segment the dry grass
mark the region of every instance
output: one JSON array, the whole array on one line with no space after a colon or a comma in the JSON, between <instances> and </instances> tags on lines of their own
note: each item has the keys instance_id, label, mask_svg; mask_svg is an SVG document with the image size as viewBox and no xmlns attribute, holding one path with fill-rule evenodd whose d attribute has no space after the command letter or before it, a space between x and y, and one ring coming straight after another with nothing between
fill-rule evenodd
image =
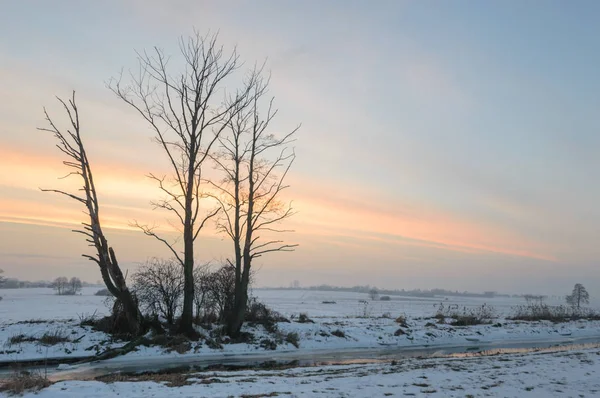
<instances>
[{"instance_id":1,"label":"dry grass","mask_svg":"<svg viewBox=\"0 0 600 398\"><path fill-rule=\"evenodd\" d=\"M7 341L5 345L9 347L13 345L16 345L27 342L34 342L38 340L35 337L22 334L18 334L10 337Z\"/></svg>"},{"instance_id":2,"label":"dry grass","mask_svg":"<svg viewBox=\"0 0 600 398\"><path fill-rule=\"evenodd\" d=\"M54 330L56 331L48 332L44 333L39 339L40 344L47 346L53 346L59 344L70 342L71 340L59 330Z\"/></svg>"},{"instance_id":3,"label":"dry grass","mask_svg":"<svg viewBox=\"0 0 600 398\"><path fill-rule=\"evenodd\" d=\"M180 373L149 373L145 374L134 375L120 374L113 374L96 378L96 380L106 383L125 382L150 382L163 383L169 387L180 387L195 384L195 381L189 381L188 379L191 375Z\"/></svg>"},{"instance_id":4,"label":"dry grass","mask_svg":"<svg viewBox=\"0 0 600 398\"><path fill-rule=\"evenodd\" d=\"M36 392L53 384L46 378L39 374L35 374L27 372L18 372L13 374L10 378L0 385L0 391L5 392L9 395L21 395L25 392L31 391L32 392Z\"/></svg>"}]
</instances>

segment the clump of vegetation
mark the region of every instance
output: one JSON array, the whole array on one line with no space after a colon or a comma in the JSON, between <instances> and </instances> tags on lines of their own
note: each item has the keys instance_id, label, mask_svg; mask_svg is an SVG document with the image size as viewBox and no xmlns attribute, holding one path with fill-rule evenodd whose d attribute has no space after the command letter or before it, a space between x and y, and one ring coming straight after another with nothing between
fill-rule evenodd
<instances>
[{"instance_id":1,"label":"clump of vegetation","mask_svg":"<svg viewBox=\"0 0 600 398\"><path fill-rule=\"evenodd\" d=\"M307 313L300 313L298 319L297 323L314 323L314 321L313 320L309 318Z\"/></svg>"},{"instance_id":2,"label":"clump of vegetation","mask_svg":"<svg viewBox=\"0 0 600 398\"><path fill-rule=\"evenodd\" d=\"M66 343L71 341L69 337L64 334L61 330L54 330L56 331L48 332L44 333L39 339L40 344L47 346L53 346L59 344Z\"/></svg>"},{"instance_id":3,"label":"clump of vegetation","mask_svg":"<svg viewBox=\"0 0 600 398\"><path fill-rule=\"evenodd\" d=\"M69 280L67 277L57 277L52 284L53 289L55 290L58 295L75 295L81 291L82 287L82 281L78 278L74 277Z\"/></svg>"},{"instance_id":4,"label":"clump of vegetation","mask_svg":"<svg viewBox=\"0 0 600 398\"><path fill-rule=\"evenodd\" d=\"M273 340L266 338L260 341L260 347L269 350L275 350L277 347L277 343Z\"/></svg>"},{"instance_id":5,"label":"clump of vegetation","mask_svg":"<svg viewBox=\"0 0 600 398\"><path fill-rule=\"evenodd\" d=\"M340 338L344 338L346 337L345 332L344 333L341 329L337 329L331 332L331 334L335 336Z\"/></svg>"},{"instance_id":6,"label":"clump of vegetation","mask_svg":"<svg viewBox=\"0 0 600 398\"><path fill-rule=\"evenodd\" d=\"M285 337L285 341L290 344L291 344L297 348L301 347L300 346L299 342L300 338L298 334L299 333L293 332L288 332Z\"/></svg>"},{"instance_id":7,"label":"clump of vegetation","mask_svg":"<svg viewBox=\"0 0 600 398\"><path fill-rule=\"evenodd\" d=\"M133 288L140 305L149 315L158 315L164 318L169 326L173 326L177 312L180 306L184 288L184 282L183 269L179 263L175 260L166 260L153 258L141 265L133 275Z\"/></svg>"},{"instance_id":8,"label":"clump of vegetation","mask_svg":"<svg viewBox=\"0 0 600 398\"><path fill-rule=\"evenodd\" d=\"M326 301L322 301L322 304L336 304L336 301L332 301L324 300Z\"/></svg>"},{"instance_id":9,"label":"clump of vegetation","mask_svg":"<svg viewBox=\"0 0 600 398\"><path fill-rule=\"evenodd\" d=\"M590 309L571 307L562 305L555 306L551 306L544 303L538 303L530 302L530 304L513 307L513 314L509 319L513 320L528 321L550 321L555 323L559 323L582 319L593 320L600 320L600 314Z\"/></svg>"},{"instance_id":10,"label":"clump of vegetation","mask_svg":"<svg viewBox=\"0 0 600 398\"><path fill-rule=\"evenodd\" d=\"M174 351L180 354L186 353L190 351L192 347L191 342L189 338L183 335L170 336L162 335L158 335L153 341L165 348L168 353Z\"/></svg>"},{"instance_id":11,"label":"clump of vegetation","mask_svg":"<svg viewBox=\"0 0 600 398\"><path fill-rule=\"evenodd\" d=\"M32 336L28 336L23 334L17 334L17 335L10 336L5 345L10 348L13 345L17 345L23 343L30 342L34 342L38 339Z\"/></svg>"},{"instance_id":12,"label":"clump of vegetation","mask_svg":"<svg viewBox=\"0 0 600 398\"><path fill-rule=\"evenodd\" d=\"M408 327L407 322L406 316L404 315L399 315L395 320L395 322L399 324L401 326L405 328L407 328Z\"/></svg>"},{"instance_id":13,"label":"clump of vegetation","mask_svg":"<svg viewBox=\"0 0 600 398\"><path fill-rule=\"evenodd\" d=\"M438 319L438 323L446 323L446 319L450 318L451 320L450 324L454 326L470 326L484 324L490 324L496 316L496 310L491 306L486 304L473 308L463 307L461 311L457 305L446 305L440 303L434 318Z\"/></svg>"},{"instance_id":14,"label":"clump of vegetation","mask_svg":"<svg viewBox=\"0 0 600 398\"><path fill-rule=\"evenodd\" d=\"M104 288L99 290L95 293L95 296L99 296L106 297L112 296L112 295L108 289Z\"/></svg>"},{"instance_id":15,"label":"clump of vegetation","mask_svg":"<svg viewBox=\"0 0 600 398\"><path fill-rule=\"evenodd\" d=\"M36 392L53 384L45 377L41 375L23 371L14 373L10 378L0 385L0 391L8 393L10 395L21 395L26 392Z\"/></svg>"},{"instance_id":16,"label":"clump of vegetation","mask_svg":"<svg viewBox=\"0 0 600 398\"><path fill-rule=\"evenodd\" d=\"M260 324L270 333L276 333L278 330L277 322L291 322L279 313L272 310L262 303L258 302L256 299L252 299L249 305L248 305L245 317L245 321L251 325Z\"/></svg>"}]
</instances>

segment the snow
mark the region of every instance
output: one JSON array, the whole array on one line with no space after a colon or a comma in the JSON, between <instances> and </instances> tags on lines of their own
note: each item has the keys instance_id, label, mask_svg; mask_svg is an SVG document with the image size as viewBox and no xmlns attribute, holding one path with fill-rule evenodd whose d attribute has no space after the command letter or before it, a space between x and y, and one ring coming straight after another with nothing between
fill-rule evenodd
<instances>
[{"instance_id":1,"label":"snow","mask_svg":"<svg viewBox=\"0 0 600 398\"><path fill-rule=\"evenodd\" d=\"M4 322L12 323L33 320L54 320L77 319L81 316L96 314L100 316L108 314L109 308L104 304L106 297L96 296L94 295L101 287L85 287L80 294L72 296L59 296L50 288L12 289L4 289L0 290L1 299L0 304L0 319Z\"/></svg>"},{"instance_id":2,"label":"snow","mask_svg":"<svg viewBox=\"0 0 600 398\"><path fill-rule=\"evenodd\" d=\"M410 359L395 363L360 364L298 368L283 370L249 370L233 372L217 371L194 373L182 377L176 385L170 385L167 378L163 381L122 381L106 383L98 381L66 381L57 383L35 394L29 393L24 396L42 398L71 397L103 398L117 396L152 398L163 397L192 397L199 396L222 397L253 396L376 397L397 396L462 397L474 396L528 397L595 396L600 395L600 349L575 351L458 358Z\"/></svg>"},{"instance_id":3,"label":"snow","mask_svg":"<svg viewBox=\"0 0 600 398\"><path fill-rule=\"evenodd\" d=\"M600 321L579 321L557 324L549 322L515 322L504 319L514 305L522 304L521 300L510 298L452 298L443 303L471 307L479 306L485 302L497 309L499 325L495 324L466 327L454 327L431 319L443 298L429 299L394 297L388 302L375 301L364 304L365 295L356 293L291 290L255 290L254 295L274 309L297 320L300 313L306 312L315 323L278 323L283 338L289 333L297 333L300 338L300 350L285 341L278 344L276 352L293 352L313 350L342 350L376 348L391 348L440 347L488 344L495 342L560 341L590 337L600 337ZM108 313L105 298L94 296L98 288L87 288L78 296L55 296L51 289L31 289L5 290L0 305L0 313L5 321L0 324L0 361L8 362L39 359L89 356L108 348L122 346L124 342L112 341L107 335L79 325L79 316ZM167 352L161 347L142 347L126 356L131 358L160 357L205 356L209 354L236 355L266 350L255 344L224 344L222 349L212 349L202 343L196 343L188 353ZM46 333L55 333L66 336L71 341L45 347L38 341L14 342L15 338L20 335L37 340ZM246 326L245 330L254 334L256 342L266 338L272 339L261 326L256 327ZM407 314L408 328L402 328L403 334L396 337L395 332L401 327L394 320L400 314ZM335 336L337 331L343 331L344 337ZM323 304L322 301L335 301L337 304ZM387 313L391 318L381 317Z\"/></svg>"}]
</instances>

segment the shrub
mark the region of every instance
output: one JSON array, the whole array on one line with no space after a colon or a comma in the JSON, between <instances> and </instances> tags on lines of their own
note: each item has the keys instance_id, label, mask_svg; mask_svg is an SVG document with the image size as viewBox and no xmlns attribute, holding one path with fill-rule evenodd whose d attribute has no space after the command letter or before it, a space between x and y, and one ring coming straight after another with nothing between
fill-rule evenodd
<instances>
[{"instance_id":1,"label":"shrub","mask_svg":"<svg viewBox=\"0 0 600 398\"><path fill-rule=\"evenodd\" d=\"M289 332L285 337L285 341L290 344L291 344L297 348L299 348L299 341L300 339L298 333L294 332Z\"/></svg>"},{"instance_id":2,"label":"shrub","mask_svg":"<svg viewBox=\"0 0 600 398\"><path fill-rule=\"evenodd\" d=\"M99 296L106 297L112 296L112 295L109 290L105 288L100 290L95 293L95 296Z\"/></svg>"},{"instance_id":3,"label":"shrub","mask_svg":"<svg viewBox=\"0 0 600 398\"><path fill-rule=\"evenodd\" d=\"M404 327L408 327L407 324L407 320L405 315L399 315L395 320L395 322Z\"/></svg>"},{"instance_id":4,"label":"shrub","mask_svg":"<svg viewBox=\"0 0 600 398\"><path fill-rule=\"evenodd\" d=\"M173 325L177 311L181 303L181 299L183 296L183 286L184 280L182 267L174 260L165 260L155 258L148 260L144 265L140 266L133 276L133 288L140 303L147 312L160 315L166 319L169 325Z\"/></svg>"},{"instance_id":5,"label":"shrub","mask_svg":"<svg viewBox=\"0 0 600 398\"><path fill-rule=\"evenodd\" d=\"M314 321L309 318L307 314L308 313L300 313L298 319L298 323L314 323Z\"/></svg>"},{"instance_id":6,"label":"shrub","mask_svg":"<svg viewBox=\"0 0 600 398\"><path fill-rule=\"evenodd\" d=\"M248 305L245 317L245 321L246 321L252 324L262 324L269 333L275 333L278 329L277 322L290 322L287 319L277 312L272 310L262 303L258 302L254 297Z\"/></svg>"},{"instance_id":7,"label":"shrub","mask_svg":"<svg viewBox=\"0 0 600 398\"><path fill-rule=\"evenodd\" d=\"M260 345L262 348L270 350L275 350L277 347L277 343L274 341L270 339L264 338L266 339L261 340Z\"/></svg>"},{"instance_id":8,"label":"shrub","mask_svg":"<svg viewBox=\"0 0 600 398\"><path fill-rule=\"evenodd\" d=\"M345 333L341 330L339 329L337 329L331 332L331 334L335 336L340 338L344 338L346 337Z\"/></svg>"},{"instance_id":9,"label":"shrub","mask_svg":"<svg viewBox=\"0 0 600 398\"><path fill-rule=\"evenodd\" d=\"M4 391L11 395L21 395L28 391L36 392L51 385L51 382L45 377L41 375L23 371L15 373L0 386L0 391Z\"/></svg>"},{"instance_id":10,"label":"shrub","mask_svg":"<svg viewBox=\"0 0 600 398\"><path fill-rule=\"evenodd\" d=\"M380 301L389 301L391 300L390 296L384 296L386 295L380 297Z\"/></svg>"}]
</instances>

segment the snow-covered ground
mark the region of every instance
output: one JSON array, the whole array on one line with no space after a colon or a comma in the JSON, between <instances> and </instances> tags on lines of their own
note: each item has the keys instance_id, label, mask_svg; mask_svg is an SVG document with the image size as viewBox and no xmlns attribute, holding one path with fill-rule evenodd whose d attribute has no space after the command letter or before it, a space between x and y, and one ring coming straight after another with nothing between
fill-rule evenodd
<instances>
[{"instance_id":1,"label":"snow-covered ground","mask_svg":"<svg viewBox=\"0 0 600 398\"><path fill-rule=\"evenodd\" d=\"M456 346L496 342L538 341L547 340L551 341L600 336L600 321L581 321L558 324L547 322L525 323L504 320L514 305L523 304L522 300L510 298L483 299L479 298L419 299L412 297L394 297L388 302L376 301L360 302L366 298L364 294L339 292L272 290L255 290L253 294L270 307L293 319L291 323L279 323L280 337L276 351L295 351L299 349L284 340L289 333L298 333L300 350L326 350L372 348L392 348L432 346ZM103 315L109 312L103 297L93 296L98 288L87 288L78 296L55 296L51 289L26 289L1 291L4 298L0 303L0 313L4 319L0 326L0 361L9 362L37 359L90 356L107 348L122 346L123 342L111 340L107 335L79 325L79 318L93 314ZM128 357L168 356L173 357L201 355L220 353L224 355L251 353L263 350L258 343L265 339L272 339L261 326L253 327L247 326L245 330L255 335L255 344L223 344L221 349L210 348L203 342L194 343L186 353L168 352L160 347L140 347L137 351L129 353ZM498 315L495 324L461 327L439 324L431 318L440 304L474 307L487 303L495 308ZM67 341L52 345L43 344L41 340L45 334L63 336ZM300 313L306 313L315 323L300 323L296 321ZM406 315L407 327L401 327L394 319L400 315ZM336 302L324 305L323 301Z\"/></svg>"},{"instance_id":2,"label":"snow-covered ground","mask_svg":"<svg viewBox=\"0 0 600 398\"><path fill-rule=\"evenodd\" d=\"M509 314L513 306L525 304L523 298L501 297L490 298L470 297L446 297L424 298L391 296L391 302L371 301L366 308L359 300L368 300L368 295L360 293L300 290L280 290L254 289L253 295L273 309L287 316L296 315L302 312L307 313L311 318L320 317L354 317L364 315L366 310L367 315L377 317L389 312L393 316L404 314L410 317L432 316L439 304L475 307L486 303L494 307L502 315ZM27 321L34 319L76 319L81 315L99 314L104 316L110 310L105 304L105 298L93 295L101 288L89 287L83 289L81 295L71 296L57 296L51 288L16 289L1 289L0 294L4 299L0 302L0 321L5 322ZM548 305L565 304L556 299L546 299ZM600 302L592 299L591 307L600 309ZM323 304L323 301L335 301L335 304Z\"/></svg>"},{"instance_id":3,"label":"snow-covered ground","mask_svg":"<svg viewBox=\"0 0 600 398\"><path fill-rule=\"evenodd\" d=\"M600 395L600 349L564 352L524 354L466 358L410 359L396 363L362 364L272 370L224 372L206 372L183 375L175 374L159 376L140 376L133 382L130 378L116 376L107 382L95 381L67 381L57 383L35 394L30 392L26 397L52 398L57 397L76 397L101 398L118 396L129 397L257 397L278 396L301 397L374 397L397 396L464 397L591 397Z\"/></svg>"}]
</instances>

